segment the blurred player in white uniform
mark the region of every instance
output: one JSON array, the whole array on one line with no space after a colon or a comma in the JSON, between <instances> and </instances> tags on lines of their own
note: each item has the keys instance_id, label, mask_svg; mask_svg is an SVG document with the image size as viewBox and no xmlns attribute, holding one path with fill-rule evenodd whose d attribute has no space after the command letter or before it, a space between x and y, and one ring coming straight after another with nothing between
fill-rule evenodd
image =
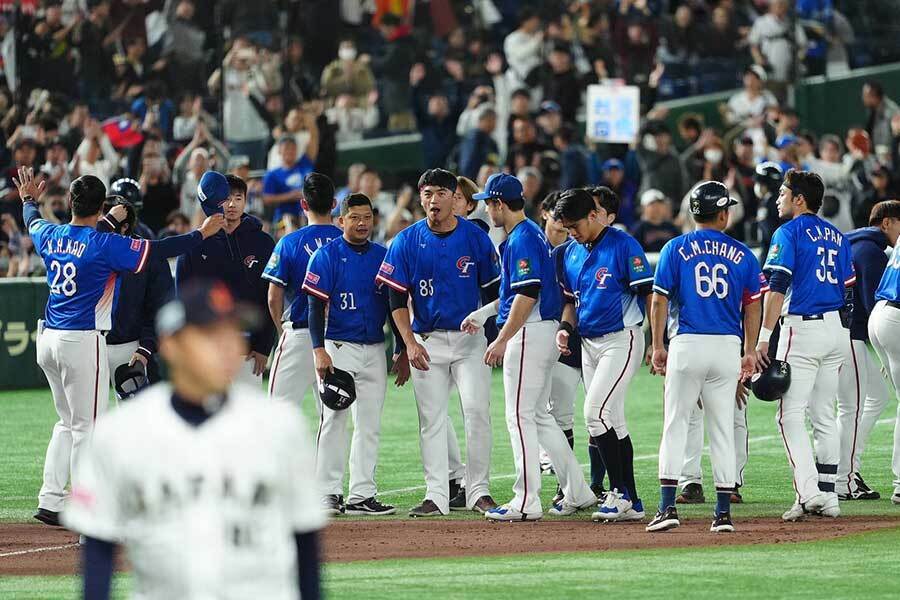
<instances>
[{"instance_id":1,"label":"blurred player in white uniform","mask_svg":"<svg viewBox=\"0 0 900 600\"><path fill-rule=\"evenodd\" d=\"M124 547L133 570L134 597L144 599L231 599L306 600L319 598L318 532L327 520L320 506L314 472L313 448L306 426L293 404L267 402L264 394L254 386L235 383L248 348L242 332L259 326L263 319L238 307L224 283L196 279L179 289L179 298L163 306L157 317L161 356L167 361L171 382L149 388L98 423L62 519L66 526L84 536L83 552L84 598L104 600L109 597L116 547Z\"/></svg>"}]
</instances>

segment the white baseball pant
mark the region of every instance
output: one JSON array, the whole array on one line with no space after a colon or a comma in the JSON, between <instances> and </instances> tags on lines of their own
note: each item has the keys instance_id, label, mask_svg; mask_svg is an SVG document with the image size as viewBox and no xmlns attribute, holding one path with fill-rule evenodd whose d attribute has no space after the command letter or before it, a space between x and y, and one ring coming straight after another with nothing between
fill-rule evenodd
<instances>
[{"instance_id":1,"label":"white baseball pant","mask_svg":"<svg viewBox=\"0 0 900 600\"><path fill-rule=\"evenodd\" d=\"M490 420L490 396L491 370L482 362L487 342L483 335L470 335L460 331L440 331L416 335L417 341L425 347L431 360L427 372L412 368L412 378L419 418L420 443L426 487L425 499L431 499L445 515L449 512L449 456L447 425L450 392L454 382L459 392L466 437L467 458L465 468L467 507L471 509L480 496L489 495L489 476L492 440Z\"/></svg>"},{"instance_id":2,"label":"white baseball pant","mask_svg":"<svg viewBox=\"0 0 900 600\"><path fill-rule=\"evenodd\" d=\"M793 474L793 484L798 502L804 503L820 493L819 482L827 484L835 481L840 451L840 443L837 432L834 400L838 386L839 370L849 357L850 349L849 331L842 327L838 311L824 313L821 319L804 321L802 317L790 315L783 318L777 356L791 365L791 385L778 404L776 420ZM814 450L805 426L807 413L813 428Z\"/></svg>"},{"instance_id":3,"label":"white baseball pant","mask_svg":"<svg viewBox=\"0 0 900 600\"><path fill-rule=\"evenodd\" d=\"M869 320L869 336L873 346L887 372L890 381L896 393L900 386L900 308L888 304L884 301L879 301L871 313ZM892 468L894 475L894 493L900 493L900 406L899 404L894 432L894 438Z\"/></svg>"},{"instance_id":4,"label":"white baseball pant","mask_svg":"<svg viewBox=\"0 0 900 600\"><path fill-rule=\"evenodd\" d=\"M740 359L741 341L737 336L681 334L674 337L670 343L666 371L664 395L664 421L659 464L659 479L678 480L685 465L685 450L689 441L696 445L696 441L689 437L689 424L694 410L706 418L710 437L710 455L716 489L733 489L736 478L734 430L735 390L740 373ZM697 399L702 395L704 410L697 410ZM700 446L702 451L702 430L699 431Z\"/></svg>"},{"instance_id":5,"label":"white baseball pant","mask_svg":"<svg viewBox=\"0 0 900 600\"><path fill-rule=\"evenodd\" d=\"M549 403L549 411L562 431L574 429L574 416L575 398L577 394L578 386L581 381L581 370L557 361L552 368L552 373Z\"/></svg>"},{"instance_id":6,"label":"white baseball pant","mask_svg":"<svg viewBox=\"0 0 900 600\"><path fill-rule=\"evenodd\" d=\"M837 473L836 488L839 493L850 493L851 475L860 469L861 457L872 428L887 404L889 396L878 362L869 352L866 342L862 340L851 340L851 359L845 363L840 372L837 399L837 427L840 440L840 460Z\"/></svg>"},{"instance_id":7,"label":"white baseball pant","mask_svg":"<svg viewBox=\"0 0 900 600\"><path fill-rule=\"evenodd\" d=\"M625 401L628 384L638 368L644 356L644 335L639 326L631 327L596 338L582 338L582 368L586 387L586 396L584 408L585 421L591 437L599 437L611 429L615 430L617 439L623 439L629 435L627 428L625 414Z\"/></svg>"},{"instance_id":8,"label":"white baseball pant","mask_svg":"<svg viewBox=\"0 0 900 600\"><path fill-rule=\"evenodd\" d=\"M120 344L108 344L107 349L108 367L110 387L115 388L115 372L118 367L124 364L128 364L131 358L139 346L139 342L136 340Z\"/></svg>"},{"instance_id":9,"label":"white baseball pant","mask_svg":"<svg viewBox=\"0 0 900 600\"><path fill-rule=\"evenodd\" d=\"M702 469L701 462L704 444L704 413L703 408L695 403L690 416L685 453L685 461L679 481L679 485L683 488L687 485L694 483L702 485ZM744 486L743 474L748 460L749 446L747 416L747 405L739 409L735 405L734 418L734 433L736 476L735 485Z\"/></svg>"},{"instance_id":10,"label":"white baseball pant","mask_svg":"<svg viewBox=\"0 0 900 600\"><path fill-rule=\"evenodd\" d=\"M376 495L375 475L380 437L381 419L386 389L387 366L384 344L362 344L325 340L325 347L335 367L350 372L355 382L357 398L348 410L335 411L323 405L321 409L316 456L316 471L323 495L343 495L343 481L347 459L348 445L350 452L350 475L348 503L360 502ZM351 441L348 428L348 413L352 414L353 432Z\"/></svg>"},{"instance_id":11,"label":"white baseball pant","mask_svg":"<svg viewBox=\"0 0 900 600\"><path fill-rule=\"evenodd\" d=\"M454 426L452 420L448 414L447 423L448 463L449 471L448 480L459 480L463 486L465 483L465 465L462 461L460 448Z\"/></svg>"},{"instance_id":12,"label":"white baseball pant","mask_svg":"<svg viewBox=\"0 0 900 600\"><path fill-rule=\"evenodd\" d=\"M75 476L82 451L97 418L106 411L109 399L107 350L104 336L98 331L80 331L43 329L37 339L37 361L47 377L59 421L55 424L47 450L43 475L43 484L39 493L39 508L59 512L63 507L66 486L71 476Z\"/></svg>"},{"instance_id":13,"label":"white baseball pant","mask_svg":"<svg viewBox=\"0 0 900 600\"><path fill-rule=\"evenodd\" d=\"M581 467L562 430L548 411L551 381L546 375L553 367L559 356L555 343L558 322L546 320L525 324L508 343L503 360L503 371L507 425L510 435L516 474L510 506L526 515L542 515L541 494L541 472L539 460L539 444L547 451L553 464L565 498L570 504L583 505L596 498L584 478Z\"/></svg>"},{"instance_id":14,"label":"white baseball pant","mask_svg":"<svg viewBox=\"0 0 900 600\"><path fill-rule=\"evenodd\" d=\"M306 394L308 389L312 388L317 410L320 409L316 374L314 364L312 344L308 328L295 329L289 321L283 324L283 332L278 341L270 370L268 389L269 396L278 399L291 401L301 404Z\"/></svg>"}]
</instances>

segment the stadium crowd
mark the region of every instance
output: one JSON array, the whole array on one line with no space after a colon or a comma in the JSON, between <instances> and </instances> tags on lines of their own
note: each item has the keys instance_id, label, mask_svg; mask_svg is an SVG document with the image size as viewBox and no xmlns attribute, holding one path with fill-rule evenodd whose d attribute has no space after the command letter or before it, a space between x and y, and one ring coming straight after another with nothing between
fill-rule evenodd
<instances>
[{"instance_id":1,"label":"stadium crowd","mask_svg":"<svg viewBox=\"0 0 900 600\"><path fill-rule=\"evenodd\" d=\"M424 167L447 167L482 187L489 175L502 169L522 179L531 218L539 219L541 199L552 190L599 184L610 186L622 199L617 225L631 231L649 252L691 226L681 207L685 195L699 179L723 180L740 202L728 231L741 240L764 243L775 218L754 178L759 163L810 168L824 175L830 193L822 213L844 231L865 224L872 204L892 196L900 167L900 109L876 81L867 83L860 92L867 110L856 129L819 137L808 130L786 102L787 84L806 74L839 74L864 61L850 20L840 9L854 4L832 0L554 0L540 2L521 0L343 0L334 2L211 0L25 0L16 11L0 14L3 55L0 91L0 276L40 274L41 264L22 225L12 176L21 165L38 167L49 185L41 209L44 217L57 222L68 219L64 190L74 177L92 173L108 184L124 176L137 182L144 198L139 218L157 237L186 232L200 220L195 188L207 168L230 172L248 181L248 209L276 239L304 223L300 202L303 177L314 169L344 183L340 196L359 191L370 197L378 210L377 239L384 242L422 215L409 185L357 163L336 174L339 143L398 133L420 133ZM613 80L640 86L644 121L636 144L592 146L582 141L585 85ZM737 88L722 110L726 129L708 127L700 115L683 115L672 128L657 100Z\"/></svg>"}]
</instances>

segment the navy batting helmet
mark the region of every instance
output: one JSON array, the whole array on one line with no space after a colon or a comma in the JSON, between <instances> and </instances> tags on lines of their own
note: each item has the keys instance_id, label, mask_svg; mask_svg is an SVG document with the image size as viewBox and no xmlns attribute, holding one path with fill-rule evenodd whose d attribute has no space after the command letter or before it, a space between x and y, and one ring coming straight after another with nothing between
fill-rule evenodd
<instances>
[{"instance_id":1,"label":"navy batting helmet","mask_svg":"<svg viewBox=\"0 0 900 600\"><path fill-rule=\"evenodd\" d=\"M761 372L754 375L751 379L751 387L755 396L761 400L768 401L780 400L789 388L791 383L791 370L790 366L787 362L776 359L771 361L770 365Z\"/></svg>"},{"instance_id":2,"label":"navy batting helmet","mask_svg":"<svg viewBox=\"0 0 900 600\"><path fill-rule=\"evenodd\" d=\"M770 193L775 193L782 184L784 180L784 175L783 170L779 164L771 161L766 161L756 166L754 176L754 183L759 183L766 187Z\"/></svg>"},{"instance_id":3,"label":"navy batting helmet","mask_svg":"<svg viewBox=\"0 0 900 600\"><path fill-rule=\"evenodd\" d=\"M349 407L356 399L356 394L355 383L352 375L348 372L335 367L332 372L328 373L319 383L319 390L322 403L329 408L333 410L343 410Z\"/></svg>"},{"instance_id":4,"label":"navy batting helmet","mask_svg":"<svg viewBox=\"0 0 900 600\"><path fill-rule=\"evenodd\" d=\"M114 379L115 379L115 388L118 399L123 400L130 398L149 385L149 379L145 368L139 361L133 365L123 364L116 368Z\"/></svg>"},{"instance_id":5,"label":"navy batting helmet","mask_svg":"<svg viewBox=\"0 0 900 600\"><path fill-rule=\"evenodd\" d=\"M135 209L140 210L143 204L143 200L139 183L133 179L129 178L121 178L111 184L109 190L109 195L117 195L122 197L129 201Z\"/></svg>"}]
</instances>

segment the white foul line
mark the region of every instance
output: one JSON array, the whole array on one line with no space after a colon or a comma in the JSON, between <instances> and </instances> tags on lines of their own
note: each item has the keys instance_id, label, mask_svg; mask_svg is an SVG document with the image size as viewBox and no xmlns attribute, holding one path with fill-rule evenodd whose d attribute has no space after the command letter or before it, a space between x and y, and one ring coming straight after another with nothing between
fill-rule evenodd
<instances>
[{"instance_id":1,"label":"white foul line","mask_svg":"<svg viewBox=\"0 0 900 600\"><path fill-rule=\"evenodd\" d=\"M44 552L61 550L79 546L78 543L65 544L65 545L46 547L23 550L3 553L0 553L0 558L16 556Z\"/></svg>"}]
</instances>

